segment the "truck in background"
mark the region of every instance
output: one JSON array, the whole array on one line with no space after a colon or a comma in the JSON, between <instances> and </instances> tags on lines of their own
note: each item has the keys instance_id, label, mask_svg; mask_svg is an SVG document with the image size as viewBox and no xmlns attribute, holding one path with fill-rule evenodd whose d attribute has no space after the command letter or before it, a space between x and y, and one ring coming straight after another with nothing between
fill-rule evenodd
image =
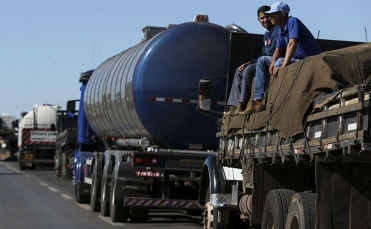
<instances>
[{"instance_id":1,"label":"truck in background","mask_svg":"<svg viewBox=\"0 0 371 229\"><path fill-rule=\"evenodd\" d=\"M57 115L57 130L58 132L56 136L56 148L54 157L55 165L55 170L58 177L61 177L66 180L71 180L74 162L74 157L77 141L78 110L79 106L80 100L68 100L67 103L67 110L58 110Z\"/></svg>"},{"instance_id":2,"label":"truck in background","mask_svg":"<svg viewBox=\"0 0 371 229\"><path fill-rule=\"evenodd\" d=\"M33 110L27 113L25 112L21 113L21 117L18 130L18 158L20 169L23 170L27 168L32 169L38 165L54 165L54 155L55 151L57 130L56 125L57 112L61 107L58 105L49 105L51 104L38 105L34 104Z\"/></svg>"},{"instance_id":3,"label":"truck in background","mask_svg":"<svg viewBox=\"0 0 371 229\"><path fill-rule=\"evenodd\" d=\"M219 148L216 155L207 159L203 168L201 182L201 193L209 193L209 197L205 198L201 195L200 203L205 205L204 223L207 228L233 228L237 226L283 229L326 228L369 228L371 220L371 185L370 175L371 167L369 99L371 89L369 84L371 71L370 60L371 52L369 44L354 46L361 43L340 41L318 40L323 52L350 46L354 47L322 54L302 60L283 69L278 77L270 80L267 86L266 111L244 116L239 116L217 119L221 129L215 134L219 139ZM259 55L259 50L254 49L260 42L256 35L233 33L231 37L231 53L228 82L225 91L229 92L233 80L234 70L242 63ZM197 109L211 112L212 108L207 105L211 95L221 92L220 88L215 87L215 79L205 78L200 81L199 91L201 100ZM304 124L302 133L286 137L280 128L289 131ZM292 118L297 113L303 114L303 118L296 122ZM306 98L295 103L291 102L302 97ZM353 84L359 84L355 87L345 88ZM324 83L313 86L319 80ZM285 125L279 122L286 120Z\"/></svg>"},{"instance_id":4,"label":"truck in background","mask_svg":"<svg viewBox=\"0 0 371 229\"><path fill-rule=\"evenodd\" d=\"M198 204L202 165L210 155L215 155L218 144L215 134L217 127L214 121L198 113L195 108L197 103L197 86L200 78L225 76L228 71L229 45L230 31L223 27L208 22L207 15L197 15L193 22L186 23L161 29L154 28L161 33L150 34L151 27L144 28L144 41L137 45L103 62L93 73L83 73L79 79L82 84L79 114L78 131L78 145L75 155L75 184L76 198L78 202L90 202L93 211L100 211L105 216L110 215L112 221L127 221L129 217L133 223L146 221L149 208L185 209L189 214L201 214L203 205ZM224 95L212 97L211 106L222 113L224 105ZM225 85L226 81L221 80L220 84Z\"/></svg>"}]
</instances>

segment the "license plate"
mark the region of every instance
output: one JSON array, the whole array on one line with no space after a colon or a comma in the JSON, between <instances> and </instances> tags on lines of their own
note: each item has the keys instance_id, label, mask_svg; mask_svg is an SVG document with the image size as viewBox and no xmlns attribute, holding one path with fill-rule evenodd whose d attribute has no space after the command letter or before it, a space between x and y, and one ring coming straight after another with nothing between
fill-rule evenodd
<instances>
[{"instance_id":1,"label":"license plate","mask_svg":"<svg viewBox=\"0 0 371 229\"><path fill-rule=\"evenodd\" d=\"M138 169L136 170L136 174L137 176L148 177L161 177L161 172L156 170L150 170L142 169Z\"/></svg>"},{"instance_id":2,"label":"license plate","mask_svg":"<svg viewBox=\"0 0 371 229\"><path fill-rule=\"evenodd\" d=\"M24 156L25 160L33 160L33 154L25 154Z\"/></svg>"}]
</instances>

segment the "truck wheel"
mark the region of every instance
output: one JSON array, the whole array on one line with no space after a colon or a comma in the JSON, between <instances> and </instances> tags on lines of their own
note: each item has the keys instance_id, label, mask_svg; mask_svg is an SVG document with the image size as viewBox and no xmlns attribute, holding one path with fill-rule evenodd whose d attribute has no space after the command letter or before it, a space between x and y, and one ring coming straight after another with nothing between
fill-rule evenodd
<instances>
[{"instance_id":1,"label":"truck wheel","mask_svg":"<svg viewBox=\"0 0 371 229\"><path fill-rule=\"evenodd\" d=\"M62 179L67 180L71 180L72 178L72 170L68 168L67 152L65 151L63 151L62 154L62 161L61 159L62 165L61 164L62 170Z\"/></svg>"},{"instance_id":2,"label":"truck wheel","mask_svg":"<svg viewBox=\"0 0 371 229\"><path fill-rule=\"evenodd\" d=\"M96 172L97 174L97 167L95 164L93 168L93 173L91 191L91 208L93 212L97 212L100 211L101 208L100 203L100 191L101 191L98 187L98 182Z\"/></svg>"},{"instance_id":3,"label":"truck wheel","mask_svg":"<svg viewBox=\"0 0 371 229\"><path fill-rule=\"evenodd\" d=\"M60 149L58 149L55 151L54 160L56 173L57 177L61 177L62 175L62 166L60 165L62 165L61 161L62 163L62 158L61 154Z\"/></svg>"},{"instance_id":4,"label":"truck wheel","mask_svg":"<svg viewBox=\"0 0 371 229\"><path fill-rule=\"evenodd\" d=\"M316 199L316 193L308 192L303 192L301 193L297 193L293 196L290 204L288 213L286 221L286 229L315 229L316 215L315 207Z\"/></svg>"},{"instance_id":5,"label":"truck wheel","mask_svg":"<svg viewBox=\"0 0 371 229\"><path fill-rule=\"evenodd\" d=\"M110 182L108 179L107 174L105 169L103 169L102 179L101 186L101 193L100 197L101 201L100 200L101 206L101 212L103 216L109 216L110 214L110 205L109 201L105 201L104 198L107 200L111 199L110 198L109 193L110 195L109 182Z\"/></svg>"},{"instance_id":6,"label":"truck wheel","mask_svg":"<svg viewBox=\"0 0 371 229\"><path fill-rule=\"evenodd\" d=\"M25 170L26 169L26 165L25 167L20 161L19 164L20 170Z\"/></svg>"},{"instance_id":7,"label":"truck wheel","mask_svg":"<svg viewBox=\"0 0 371 229\"><path fill-rule=\"evenodd\" d=\"M76 201L80 204L85 203L89 203L90 198L88 197L90 196L80 194L80 182L75 185Z\"/></svg>"},{"instance_id":8,"label":"truck wheel","mask_svg":"<svg viewBox=\"0 0 371 229\"><path fill-rule=\"evenodd\" d=\"M130 213L130 209L131 208L127 207L117 205L116 206L114 201L116 192L116 184L115 179L111 178L111 192L110 211L110 215L112 222L127 222Z\"/></svg>"},{"instance_id":9,"label":"truck wheel","mask_svg":"<svg viewBox=\"0 0 371 229\"><path fill-rule=\"evenodd\" d=\"M141 223L146 222L146 221L148 217L148 212L149 212L147 208L132 208L131 214L130 216L131 222L136 223Z\"/></svg>"},{"instance_id":10,"label":"truck wheel","mask_svg":"<svg viewBox=\"0 0 371 229\"><path fill-rule=\"evenodd\" d=\"M291 199L295 192L291 190L285 189L277 189L269 191L266 199L263 211L262 224L262 229L274 228L277 229L285 229L285 222L287 214Z\"/></svg>"},{"instance_id":11,"label":"truck wheel","mask_svg":"<svg viewBox=\"0 0 371 229\"><path fill-rule=\"evenodd\" d=\"M20 170L26 170L26 167L21 164L20 165Z\"/></svg>"}]
</instances>

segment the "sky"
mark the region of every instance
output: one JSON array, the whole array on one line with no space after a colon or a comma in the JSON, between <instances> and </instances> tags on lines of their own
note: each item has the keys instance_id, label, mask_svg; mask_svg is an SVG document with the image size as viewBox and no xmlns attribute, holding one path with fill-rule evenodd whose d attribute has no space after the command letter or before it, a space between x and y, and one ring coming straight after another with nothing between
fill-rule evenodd
<instances>
[{"instance_id":1,"label":"sky","mask_svg":"<svg viewBox=\"0 0 371 229\"><path fill-rule=\"evenodd\" d=\"M256 10L263 5L271 5L276 1L268 0L196 0L64 0L0 0L0 114L9 113L19 118L22 111L31 111L34 104L60 104L64 110L68 100L79 99L80 94L79 73L95 68L107 59L141 42L142 29L146 26L158 26L165 27L171 24L179 24L192 21L195 14L207 14L211 23L223 26L234 23L240 26L250 33L261 34L265 32L257 20ZM371 0L306 0L288 0L284 1L291 7L290 15L298 18L305 24L316 38L319 30L319 38L323 39L357 41L366 42L365 27L369 26L367 30L368 41L371 41Z\"/></svg>"}]
</instances>

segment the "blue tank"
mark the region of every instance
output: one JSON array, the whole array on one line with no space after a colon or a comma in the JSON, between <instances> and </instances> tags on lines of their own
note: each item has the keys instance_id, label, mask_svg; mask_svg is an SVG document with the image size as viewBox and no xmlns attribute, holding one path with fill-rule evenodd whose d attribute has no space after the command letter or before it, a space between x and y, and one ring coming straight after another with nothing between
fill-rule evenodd
<instances>
[{"instance_id":1,"label":"blue tank","mask_svg":"<svg viewBox=\"0 0 371 229\"><path fill-rule=\"evenodd\" d=\"M217 149L218 144L215 134L217 132L215 120L196 112L199 79L207 77L227 75L230 43L229 38L230 32L223 27L214 24L201 22L191 22L175 26L107 60L98 66L89 81L85 92L84 105L88 121L95 133L103 138L138 138L147 137L155 144L163 147L177 149L188 149L197 148L205 150ZM224 107L222 103L214 103L211 109L222 111ZM213 96L212 100L216 102L224 101L224 97ZM220 85L220 90L225 90L225 85Z\"/></svg>"}]
</instances>

